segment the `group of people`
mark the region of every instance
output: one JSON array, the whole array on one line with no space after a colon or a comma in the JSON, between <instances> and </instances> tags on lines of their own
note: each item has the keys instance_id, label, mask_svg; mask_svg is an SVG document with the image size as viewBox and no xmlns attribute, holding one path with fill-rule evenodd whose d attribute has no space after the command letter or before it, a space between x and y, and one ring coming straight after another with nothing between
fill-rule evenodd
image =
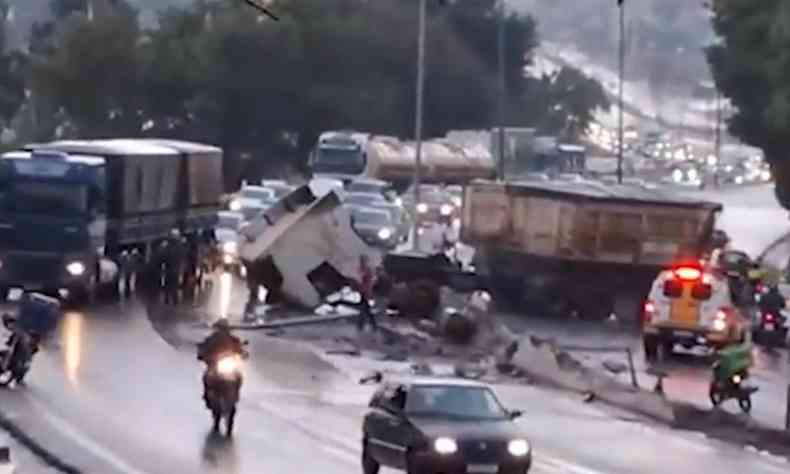
<instances>
[{"instance_id":1,"label":"group of people","mask_svg":"<svg viewBox=\"0 0 790 474\"><path fill-rule=\"evenodd\" d=\"M208 231L183 235L179 229L172 229L169 236L156 246L148 263L142 269L142 274L148 290L155 293L164 293L164 304L174 305L179 303L181 295L196 298L197 290L202 287L205 274L211 269L216 247L216 241L212 231ZM137 272L139 265L133 262L127 266L123 261L121 267L121 278L125 283L123 287L128 289L131 276Z\"/></svg>"}]
</instances>

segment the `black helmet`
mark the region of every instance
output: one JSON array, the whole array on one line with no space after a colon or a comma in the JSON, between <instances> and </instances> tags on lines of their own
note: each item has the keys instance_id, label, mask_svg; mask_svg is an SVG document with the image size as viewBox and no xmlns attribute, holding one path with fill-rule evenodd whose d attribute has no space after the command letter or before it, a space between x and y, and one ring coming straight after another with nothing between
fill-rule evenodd
<instances>
[{"instance_id":1,"label":"black helmet","mask_svg":"<svg viewBox=\"0 0 790 474\"><path fill-rule=\"evenodd\" d=\"M219 319L213 324L213 328L217 330L221 330L228 331L230 330L230 325L227 319L223 317Z\"/></svg>"}]
</instances>

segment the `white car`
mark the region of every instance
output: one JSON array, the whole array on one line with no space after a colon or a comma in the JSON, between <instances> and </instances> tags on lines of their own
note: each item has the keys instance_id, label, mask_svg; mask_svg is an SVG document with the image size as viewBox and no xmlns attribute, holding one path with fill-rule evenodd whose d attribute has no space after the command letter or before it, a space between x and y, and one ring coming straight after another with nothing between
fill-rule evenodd
<instances>
[{"instance_id":1,"label":"white car","mask_svg":"<svg viewBox=\"0 0 790 474\"><path fill-rule=\"evenodd\" d=\"M239 212L246 208L258 208L264 206L270 206L278 200L274 190L263 186L243 186L234 199L230 202L229 207L231 211Z\"/></svg>"}]
</instances>

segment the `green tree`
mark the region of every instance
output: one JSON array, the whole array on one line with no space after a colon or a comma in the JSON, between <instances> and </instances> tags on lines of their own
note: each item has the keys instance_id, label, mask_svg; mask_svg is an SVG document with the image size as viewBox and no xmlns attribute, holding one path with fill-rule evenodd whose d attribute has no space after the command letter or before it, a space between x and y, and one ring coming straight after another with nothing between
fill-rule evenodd
<instances>
[{"instance_id":1,"label":"green tree","mask_svg":"<svg viewBox=\"0 0 790 474\"><path fill-rule=\"evenodd\" d=\"M790 209L790 84L787 80L787 72L790 68L790 5L781 0L764 0L756 3L746 0L715 0L712 5L714 29L721 40L707 49L707 55L717 85L721 92L731 100L736 109L728 122L730 132L748 144L761 148L771 165L777 182L776 191L780 204Z\"/></svg>"}]
</instances>

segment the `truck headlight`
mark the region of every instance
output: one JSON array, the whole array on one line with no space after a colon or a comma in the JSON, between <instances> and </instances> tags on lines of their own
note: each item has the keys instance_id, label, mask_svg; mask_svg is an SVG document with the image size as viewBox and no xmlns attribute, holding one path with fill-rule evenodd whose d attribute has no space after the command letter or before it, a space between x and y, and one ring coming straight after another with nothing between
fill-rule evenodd
<instances>
[{"instance_id":1,"label":"truck headlight","mask_svg":"<svg viewBox=\"0 0 790 474\"><path fill-rule=\"evenodd\" d=\"M427 204L423 203L419 203L418 205L417 203L416 209L418 213L425 213L428 211L428 207Z\"/></svg>"},{"instance_id":2,"label":"truck headlight","mask_svg":"<svg viewBox=\"0 0 790 474\"><path fill-rule=\"evenodd\" d=\"M232 211L240 211L242 207L241 201L237 200L239 199L233 199L229 204L229 209Z\"/></svg>"},{"instance_id":3,"label":"truck headlight","mask_svg":"<svg viewBox=\"0 0 790 474\"><path fill-rule=\"evenodd\" d=\"M388 228L381 228L378 233L378 237L382 240L386 240L390 238L392 235L392 231Z\"/></svg>"},{"instance_id":4,"label":"truck headlight","mask_svg":"<svg viewBox=\"0 0 790 474\"><path fill-rule=\"evenodd\" d=\"M521 457L527 455L530 451L530 444L525 440L521 439L517 439L509 442L508 447L508 451L512 456L517 457Z\"/></svg>"},{"instance_id":5,"label":"truck headlight","mask_svg":"<svg viewBox=\"0 0 790 474\"><path fill-rule=\"evenodd\" d=\"M230 241L222 243L222 248L223 252L231 254L235 254L237 251L237 247L238 247L237 243L232 241Z\"/></svg>"},{"instance_id":6,"label":"truck headlight","mask_svg":"<svg viewBox=\"0 0 790 474\"><path fill-rule=\"evenodd\" d=\"M443 204L440 208L440 212L441 214L446 216L451 214L453 210L453 206L448 204Z\"/></svg>"},{"instance_id":7,"label":"truck headlight","mask_svg":"<svg viewBox=\"0 0 790 474\"><path fill-rule=\"evenodd\" d=\"M437 453L442 454L454 454L457 450L457 443L453 439L445 437L440 437L435 440L434 444L434 448Z\"/></svg>"},{"instance_id":8,"label":"truck headlight","mask_svg":"<svg viewBox=\"0 0 790 474\"><path fill-rule=\"evenodd\" d=\"M66 265L66 269L69 274L73 276L80 276L85 273L85 266L82 262L76 261L70 263Z\"/></svg>"}]
</instances>

